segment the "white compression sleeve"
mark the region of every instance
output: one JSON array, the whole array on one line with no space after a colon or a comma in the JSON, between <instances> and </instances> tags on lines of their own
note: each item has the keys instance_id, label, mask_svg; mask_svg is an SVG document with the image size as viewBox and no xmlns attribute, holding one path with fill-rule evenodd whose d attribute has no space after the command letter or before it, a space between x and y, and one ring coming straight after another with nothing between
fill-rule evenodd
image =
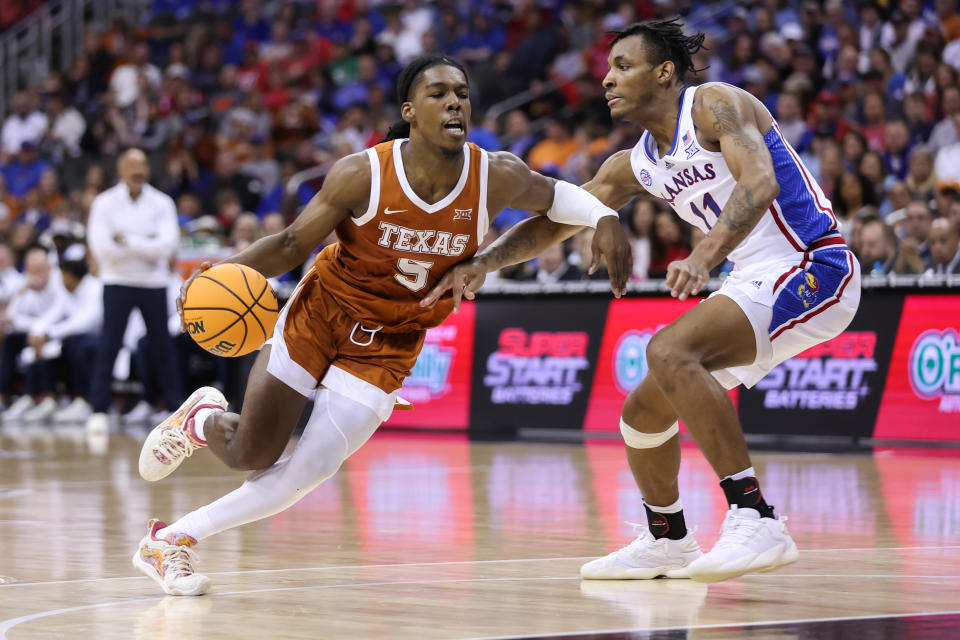
<instances>
[{"instance_id":1,"label":"white compression sleeve","mask_svg":"<svg viewBox=\"0 0 960 640\"><path fill-rule=\"evenodd\" d=\"M553 202L546 214L549 219L559 223L596 228L598 221L605 216L618 216L617 212L609 208L590 193L580 187L567 182L558 180L555 184Z\"/></svg>"},{"instance_id":2,"label":"white compression sleeve","mask_svg":"<svg viewBox=\"0 0 960 640\"><path fill-rule=\"evenodd\" d=\"M303 434L292 453L278 461L268 469L251 474L241 487L210 504L191 512L162 530L164 535L169 532L185 533L199 540L231 528L268 517L288 508L336 473L343 461L363 445L380 425L380 418L369 408L321 386L317 391L314 407Z\"/></svg>"}]
</instances>

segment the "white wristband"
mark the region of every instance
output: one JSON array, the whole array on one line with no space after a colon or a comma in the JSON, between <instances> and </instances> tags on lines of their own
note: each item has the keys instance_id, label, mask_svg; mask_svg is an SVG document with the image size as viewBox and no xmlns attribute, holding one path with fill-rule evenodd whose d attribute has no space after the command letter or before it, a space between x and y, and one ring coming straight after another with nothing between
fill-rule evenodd
<instances>
[{"instance_id":1,"label":"white wristband","mask_svg":"<svg viewBox=\"0 0 960 640\"><path fill-rule=\"evenodd\" d=\"M618 216L617 212L606 206L594 196L582 188L567 182L558 180L555 184L553 204L546 213L548 218L558 223L596 228L597 224L602 217L609 216Z\"/></svg>"}]
</instances>

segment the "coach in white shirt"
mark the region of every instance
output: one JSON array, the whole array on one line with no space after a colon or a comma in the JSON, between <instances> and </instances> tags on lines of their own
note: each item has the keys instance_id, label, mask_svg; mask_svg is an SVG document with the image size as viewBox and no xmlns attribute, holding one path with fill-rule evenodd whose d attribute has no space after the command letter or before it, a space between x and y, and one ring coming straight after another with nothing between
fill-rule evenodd
<instances>
[{"instance_id":1,"label":"coach in white shirt","mask_svg":"<svg viewBox=\"0 0 960 640\"><path fill-rule=\"evenodd\" d=\"M168 307L165 288L170 277L170 264L179 243L179 227L174 200L148 184L149 166L146 155L140 149L130 149L121 156L118 163L119 184L98 195L91 205L88 227L88 240L91 252L99 264L99 274L103 284L103 328L91 383L91 403L95 412L86 425L90 431L107 431L106 413L111 403L112 366L120 348L131 309L138 308L144 318L151 356L163 393L165 406L172 413L182 401L179 373L175 363L173 342L167 330Z\"/></svg>"}]
</instances>

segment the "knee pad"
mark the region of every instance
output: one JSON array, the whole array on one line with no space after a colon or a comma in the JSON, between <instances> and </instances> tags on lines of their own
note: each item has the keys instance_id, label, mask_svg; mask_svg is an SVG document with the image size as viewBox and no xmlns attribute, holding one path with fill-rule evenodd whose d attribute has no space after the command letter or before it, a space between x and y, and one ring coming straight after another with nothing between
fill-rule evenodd
<instances>
[{"instance_id":1,"label":"knee pad","mask_svg":"<svg viewBox=\"0 0 960 640\"><path fill-rule=\"evenodd\" d=\"M679 424L677 421L665 431L657 433L646 433L638 431L627 425L621 417L620 424L620 430L625 442L627 446L637 449L646 449L655 448L660 446L679 433Z\"/></svg>"}]
</instances>

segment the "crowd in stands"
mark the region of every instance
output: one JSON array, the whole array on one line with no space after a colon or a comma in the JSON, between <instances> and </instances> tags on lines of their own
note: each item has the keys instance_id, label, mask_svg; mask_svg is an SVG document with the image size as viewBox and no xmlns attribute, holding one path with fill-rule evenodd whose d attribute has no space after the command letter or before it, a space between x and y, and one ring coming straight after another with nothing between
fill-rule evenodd
<instances>
[{"instance_id":1,"label":"crowd in stands","mask_svg":"<svg viewBox=\"0 0 960 640\"><path fill-rule=\"evenodd\" d=\"M18 331L12 311L41 286L35 250L41 247L51 265L70 265L62 251L85 243L85 226L93 198L115 183L117 157L126 149L137 146L148 155L152 184L176 200L183 250L228 252L285 227L318 189L317 179L289 186L294 175L377 143L399 114L393 85L404 64L422 53L444 51L463 59L470 70L473 113L469 139L489 150L510 150L536 170L577 183L586 182L611 153L634 145L640 132L630 124L611 121L601 91L611 31L639 20L677 15L708 35L689 82L722 81L746 88L771 110L784 134L832 202L841 231L859 257L865 274L960 273L960 15L954 0L695 2L691 0L456 2L348 0L154 0L152 14L139 25L118 21L88 33L71 69L53 73L14 96L0 133L0 304L8 305L3 318L8 337ZM634 280L662 278L670 261L686 256L703 235L679 221L662 202L641 198L620 213L635 246ZM501 271L499 278L551 282L584 279L591 246L588 231L534 262ZM28 366L4 348L0 392L8 403ZM490 109L505 99L529 89L531 99L506 113ZM494 223L491 238L528 214L508 209ZM72 276L55 268L49 280L62 287ZM276 283L281 290L299 277L295 272Z\"/></svg>"}]
</instances>

